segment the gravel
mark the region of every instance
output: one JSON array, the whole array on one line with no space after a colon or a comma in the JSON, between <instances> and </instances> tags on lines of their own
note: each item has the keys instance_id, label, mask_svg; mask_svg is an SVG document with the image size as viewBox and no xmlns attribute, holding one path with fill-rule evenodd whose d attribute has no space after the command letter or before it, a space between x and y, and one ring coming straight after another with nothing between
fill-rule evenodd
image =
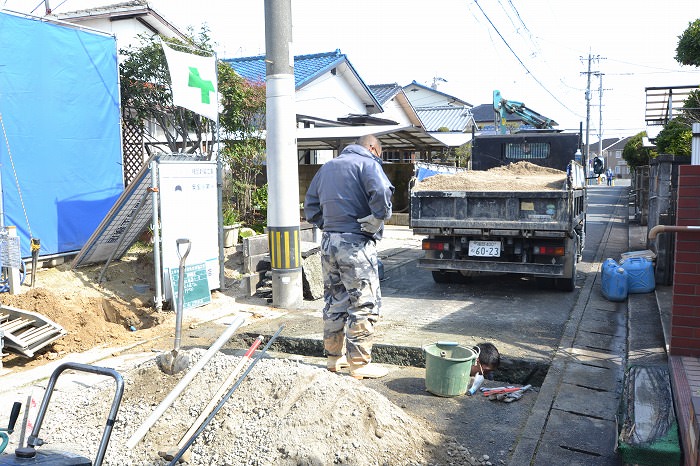
<instances>
[{"instance_id":1,"label":"gravel","mask_svg":"<svg viewBox=\"0 0 700 466\"><path fill-rule=\"evenodd\" d=\"M488 464L487 455L474 455L450 438L435 432L422 420L412 416L380 394L347 375L333 374L318 366L288 359L262 358L192 446L189 465L327 465L331 464L374 465L465 465ZM175 446L239 361L239 357L217 353L134 448L129 450L125 445L127 441L185 374L165 375L152 360L124 374L125 392L105 458L104 465L160 465L169 464L157 454ZM68 451L94 460L114 394L114 380L76 389L76 384L62 384L60 377L39 436L48 443L40 449ZM191 365L205 353L203 349L188 350ZM8 452L13 452L16 445L8 447Z\"/></svg>"}]
</instances>

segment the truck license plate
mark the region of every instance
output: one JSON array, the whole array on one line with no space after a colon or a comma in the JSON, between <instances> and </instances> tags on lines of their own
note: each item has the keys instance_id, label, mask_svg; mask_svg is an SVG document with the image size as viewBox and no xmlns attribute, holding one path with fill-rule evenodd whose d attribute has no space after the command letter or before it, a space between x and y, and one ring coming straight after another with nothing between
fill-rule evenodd
<instances>
[{"instance_id":1,"label":"truck license plate","mask_svg":"<svg viewBox=\"0 0 700 466\"><path fill-rule=\"evenodd\" d=\"M468 251L469 256L488 257L499 257L500 255L501 243L498 241L470 241Z\"/></svg>"}]
</instances>

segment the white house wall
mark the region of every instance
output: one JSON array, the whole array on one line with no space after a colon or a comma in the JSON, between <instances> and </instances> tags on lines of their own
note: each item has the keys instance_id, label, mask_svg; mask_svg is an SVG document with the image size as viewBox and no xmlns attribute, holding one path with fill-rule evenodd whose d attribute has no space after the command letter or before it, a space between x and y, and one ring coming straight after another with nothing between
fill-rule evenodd
<instances>
[{"instance_id":1,"label":"white house wall","mask_svg":"<svg viewBox=\"0 0 700 466\"><path fill-rule=\"evenodd\" d=\"M351 74L350 70L345 73L339 71L337 75L327 72L296 91L296 113L335 121L339 117L344 117L350 114L368 114L365 104L351 86L344 74ZM353 75L348 79L354 79Z\"/></svg>"},{"instance_id":2,"label":"white house wall","mask_svg":"<svg viewBox=\"0 0 700 466\"><path fill-rule=\"evenodd\" d=\"M376 114L375 116L385 119L395 121L401 126L405 126L409 125L414 124L406 113L406 110L397 102L396 98L393 98L388 101L382 104L382 108L384 109L384 113Z\"/></svg>"},{"instance_id":3,"label":"white house wall","mask_svg":"<svg viewBox=\"0 0 700 466\"><path fill-rule=\"evenodd\" d=\"M461 102L457 103L454 99L428 89L423 88L416 86L409 86L403 90L414 107L434 107L455 105L458 106L464 106Z\"/></svg>"},{"instance_id":4,"label":"white house wall","mask_svg":"<svg viewBox=\"0 0 700 466\"><path fill-rule=\"evenodd\" d=\"M145 27L136 20L124 20L112 21L108 18L98 18L82 20L66 18L64 21L72 23L84 27L90 28L112 34L116 37L118 50L133 47L142 47L141 39L137 36L142 35L150 36L155 34L152 30ZM166 28L162 28L159 32L167 37L173 37L171 31Z\"/></svg>"}]
</instances>

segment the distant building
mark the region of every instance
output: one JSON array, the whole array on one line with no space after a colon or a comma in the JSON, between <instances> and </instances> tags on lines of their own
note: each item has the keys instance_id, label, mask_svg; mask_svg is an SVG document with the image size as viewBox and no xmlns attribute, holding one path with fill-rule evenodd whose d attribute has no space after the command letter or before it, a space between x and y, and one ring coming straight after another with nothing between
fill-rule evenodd
<instances>
[{"instance_id":1,"label":"distant building","mask_svg":"<svg viewBox=\"0 0 700 466\"><path fill-rule=\"evenodd\" d=\"M616 178L630 178L630 169L626 162L621 156L625 146L631 137L624 138L615 138L603 139L602 143L596 142L589 145L589 160L592 161L594 157L599 156L603 157L605 169L611 168ZM602 151L600 150L602 146Z\"/></svg>"}]
</instances>

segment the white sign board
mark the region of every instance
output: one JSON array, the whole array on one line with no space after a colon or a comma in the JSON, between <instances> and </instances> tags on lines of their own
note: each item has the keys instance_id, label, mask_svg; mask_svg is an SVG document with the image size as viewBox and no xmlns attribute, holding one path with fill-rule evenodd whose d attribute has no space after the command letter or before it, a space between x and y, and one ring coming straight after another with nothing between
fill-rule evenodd
<instances>
[{"instance_id":1,"label":"white sign board","mask_svg":"<svg viewBox=\"0 0 700 466\"><path fill-rule=\"evenodd\" d=\"M161 161L158 166L160 207L163 283L170 283L169 270L180 266L180 261L176 240L181 239L189 239L191 247L185 261L185 267L189 264L205 264L209 290L220 288L219 277L218 216L216 169L216 162L200 161L181 161L165 162ZM166 299L172 299L172 287L165 287ZM180 245L180 252L183 256L187 248L186 245Z\"/></svg>"}]
</instances>

